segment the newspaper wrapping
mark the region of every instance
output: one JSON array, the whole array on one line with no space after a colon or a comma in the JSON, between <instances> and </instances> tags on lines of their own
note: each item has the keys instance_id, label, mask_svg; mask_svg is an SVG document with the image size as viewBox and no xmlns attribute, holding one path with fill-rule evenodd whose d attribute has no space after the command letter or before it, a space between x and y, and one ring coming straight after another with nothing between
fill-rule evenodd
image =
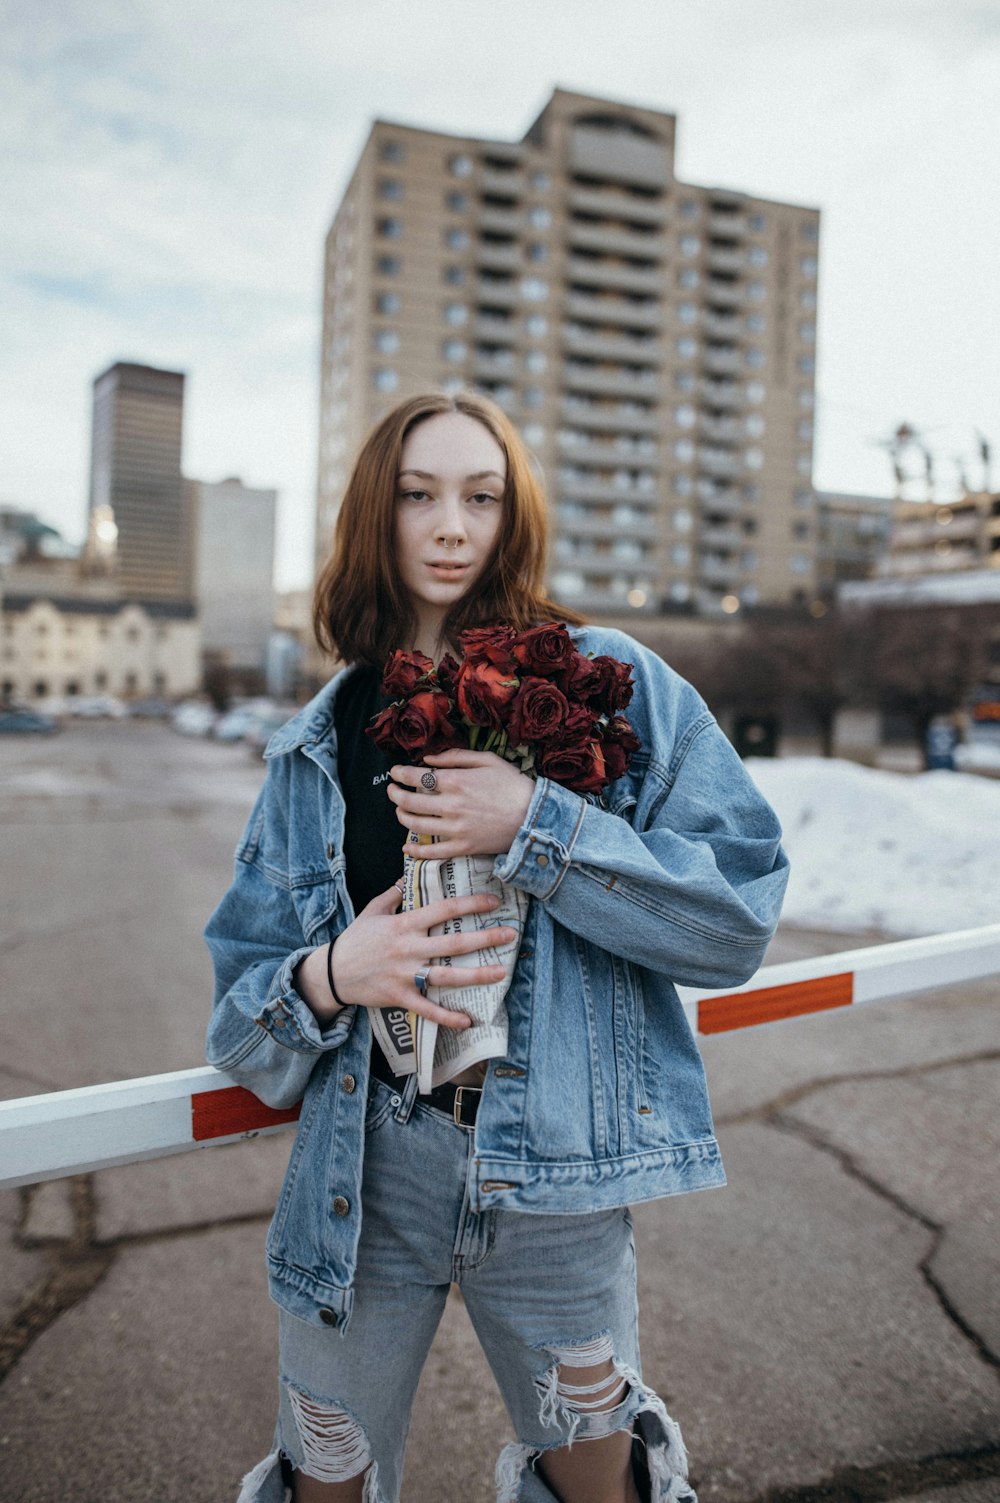
<instances>
[{"instance_id":1,"label":"newspaper wrapping","mask_svg":"<svg viewBox=\"0 0 1000 1503\"><path fill-rule=\"evenodd\" d=\"M526 894L493 876L494 856L478 856L419 860L404 854L402 910L411 911L444 898L489 891L499 899L500 907L488 912L461 916L429 930L432 936L507 925L515 930L515 938L506 944L488 947L465 955L435 959L432 964L457 967L505 966L505 979L495 983L462 987L428 986L427 997L444 1007L469 1014L473 1026L464 1030L442 1028L418 1014L400 1007L375 1009L370 1014L375 1036L396 1075L418 1074L418 1090L425 1093L485 1059L505 1056L507 1049L507 1020L504 1000L512 978L527 908Z\"/></svg>"}]
</instances>

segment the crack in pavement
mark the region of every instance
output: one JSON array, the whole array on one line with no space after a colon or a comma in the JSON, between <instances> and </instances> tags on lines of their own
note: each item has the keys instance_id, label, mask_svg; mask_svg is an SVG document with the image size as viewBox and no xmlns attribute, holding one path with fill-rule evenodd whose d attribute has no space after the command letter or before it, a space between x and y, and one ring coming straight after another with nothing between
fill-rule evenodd
<instances>
[{"instance_id":1,"label":"crack in pavement","mask_svg":"<svg viewBox=\"0 0 1000 1503\"><path fill-rule=\"evenodd\" d=\"M827 1479L813 1484L772 1487L746 1503L885 1503L965 1482L986 1481L1000 1476L1000 1448L989 1447L967 1452L948 1452L907 1461L892 1461L867 1467L849 1467L837 1470Z\"/></svg>"}]
</instances>

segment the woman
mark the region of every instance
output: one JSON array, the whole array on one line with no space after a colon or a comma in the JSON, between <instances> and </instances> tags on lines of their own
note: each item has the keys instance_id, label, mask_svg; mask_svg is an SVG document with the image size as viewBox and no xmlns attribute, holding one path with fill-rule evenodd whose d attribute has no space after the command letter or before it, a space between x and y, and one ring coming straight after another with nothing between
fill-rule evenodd
<instances>
[{"instance_id":1,"label":"woman","mask_svg":"<svg viewBox=\"0 0 1000 1503\"><path fill-rule=\"evenodd\" d=\"M343 500L332 554L316 588L318 637L349 665L270 742L266 783L237 852L235 881L205 931L218 975L207 1057L274 1107L303 1102L298 1132L267 1246L271 1293L281 1311L280 1405L274 1451L245 1479L240 1503L390 1503L397 1498L412 1396L451 1282L458 1284L517 1431L497 1464L497 1498L585 1503L692 1499L679 1431L640 1374L629 1203L725 1183L699 1056L671 982L728 988L755 972L774 928L787 875L776 821L692 687L624 633L573 625L578 648L631 663L636 689L627 713L641 744L629 769L598 802L522 772L491 754L454 750L426 759L429 768L391 764L364 733L380 707L379 674L391 649L418 649L437 662L467 627L501 620L519 629L568 615L543 595L546 508L521 440L500 410L478 397L429 395L401 403L365 442ZM402 845L410 832L436 835L433 856L494 855L494 872L530 898L508 1005L508 1054L422 1097L412 1076L397 1081L372 1036L369 1009L402 1005L450 1029L468 1026L468 1016L435 1006L425 987L498 980L476 953L516 935L494 926L432 939L428 929L460 914L488 915L494 900L476 895L399 913ZM473 958L460 968L439 963L459 954Z\"/></svg>"}]
</instances>

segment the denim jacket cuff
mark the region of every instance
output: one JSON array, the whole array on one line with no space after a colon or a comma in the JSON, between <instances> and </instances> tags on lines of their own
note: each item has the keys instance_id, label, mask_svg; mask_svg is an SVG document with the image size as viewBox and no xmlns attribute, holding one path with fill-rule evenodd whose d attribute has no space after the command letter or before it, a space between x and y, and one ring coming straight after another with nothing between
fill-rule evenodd
<instances>
[{"instance_id":1,"label":"denim jacket cuff","mask_svg":"<svg viewBox=\"0 0 1000 1503\"><path fill-rule=\"evenodd\" d=\"M547 899L555 893L571 862L573 847L580 829L587 805L581 796L546 778L539 778L523 823L507 853L497 858L493 871L493 875L540 899Z\"/></svg>"},{"instance_id":2,"label":"denim jacket cuff","mask_svg":"<svg viewBox=\"0 0 1000 1503\"><path fill-rule=\"evenodd\" d=\"M295 988L292 979L295 968L315 948L311 946L299 949L288 956L279 968L269 989L263 1008L256 1021L276 1042L289 1049L310 1053L321 1052L340 1047L348 1039L357 1011L356 1005L345 1006L324 1028Z\"/></svg>"}]
</instances>

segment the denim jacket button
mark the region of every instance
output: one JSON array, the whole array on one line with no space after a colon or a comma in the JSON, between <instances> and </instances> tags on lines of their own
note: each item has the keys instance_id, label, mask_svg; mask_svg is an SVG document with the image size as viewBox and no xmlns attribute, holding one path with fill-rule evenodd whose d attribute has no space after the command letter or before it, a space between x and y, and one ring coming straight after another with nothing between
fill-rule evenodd
<instances>
[{"instance_id":1,"label":"denim jacket button","mask_svg":"<svg viewBox=\"0 0 1000 1503\"><path fill-rule=\"evenodd\" d=\"M543 854L538 854L536 857L536 864L542 867L549 865L549 859L547 855Z\"/></svg>"},{"instance_id":2,"label":"denim jacket button","mask_svg":"<svg viewBox=\"0 0 1000 1503\"><path fill-rule=\"evenodd\" d=\"M356 1085L356 1081L354 1076L350 1074L345 1074L342 1079L342 1088L345 1093L349 1095L355 1091Z\"/></svg>"},{"instance_id":3,"label":"denim jacket button","mask_svg":"<svg viewBox=\"0 0 1000 1503\"><path fill-rule=\"evenodd\" d=\"M334 1311L328 1307L321 1307L318 1312L321 1322L329 1326L335 1325L337 1317Z\"/></svg>"},{"instance_id":4,"label":"denim jacket button","mask_svg":"<svg viewBox=\"0 0 1000 1503\"><path fill-rule=\"evenodd\" d=\"M349 1214L350 1208L349 1202L344 1196L338 1195L333 1199L333 1211L339 1216L345 1216Z\"/></svg>"}]
</instances>

